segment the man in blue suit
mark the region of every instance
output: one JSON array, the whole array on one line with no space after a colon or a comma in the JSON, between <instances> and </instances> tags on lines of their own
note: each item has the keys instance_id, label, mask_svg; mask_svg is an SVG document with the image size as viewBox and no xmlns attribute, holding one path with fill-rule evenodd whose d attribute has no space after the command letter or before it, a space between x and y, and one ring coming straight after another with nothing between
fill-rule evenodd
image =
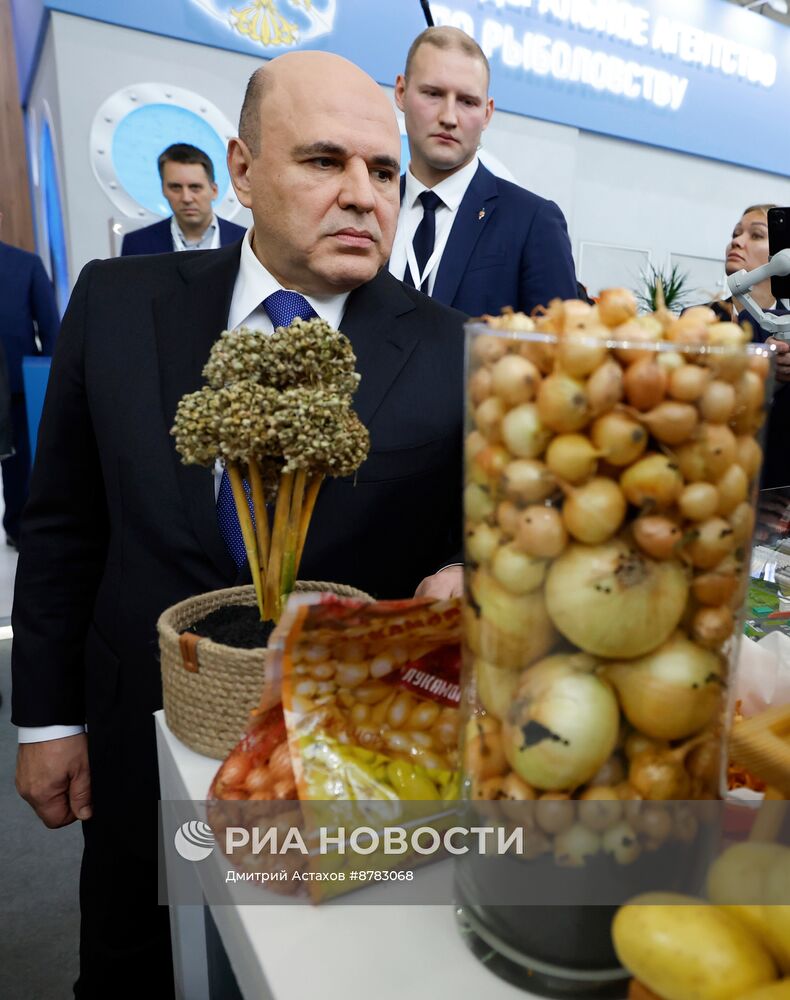
<instances>
[{"instance_id":1,"label":"man in blue suit","mask_svg":"<svg viewBox=\"0 0 790 1000\"><path fill-rule=\"evenodd\" d=\"M170 146L161 153L158 159L158 169L162 184L162 191L173 212L171 217L127 234L122 241L121 256L201 249L216 249L236 242L244 236L244 228L214 215L212 204L218 193L213 163L205 152L190 144L178 143Z\"/></svg>"},{"instance_id":2,"label":"man in blue suit","mask_svg":"<svg viewBox=\"0 0 790 1000\"><path fill-rule=\"evenodd\" d=\"M28 494L31 461L22 372L22 358L27 355L51 356L60 322L52 285L39 256L0 242L0 339L6 358L11 399L10 410L14 454L2 461L2 471L4 506L3 524L8 545L15 547L18 539L20 516Z\"/></svg>"},{"instance_id":3,"label":"man in blue suit","mask_svg":"<svg viewBox=\"0 0 790 1000\"><path fill-rule=\"evenodd\" d=\"M488 94L490 71L486 56L474 40L457 28L433 27L418 35L409 50L404 74L398 75L395 91L396 105L404 112L411 153L409 169L401 180L401 214L389 266L391 273L442 302L473 316L487 313L498 314L504 305L528 313L556 297L577 298L577 283L565 218L557 205L491 173L476 157L481 135L491 120L495 104Z\"/></svg>"}]
</instances>

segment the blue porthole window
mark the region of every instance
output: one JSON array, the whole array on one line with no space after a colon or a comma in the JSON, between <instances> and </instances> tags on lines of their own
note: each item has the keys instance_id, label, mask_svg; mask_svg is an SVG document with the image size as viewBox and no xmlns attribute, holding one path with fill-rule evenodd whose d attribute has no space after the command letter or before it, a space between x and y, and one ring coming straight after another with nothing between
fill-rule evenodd
<instances>
[{"instance_id":1,"label":"blue porthole window","mask_svg":"<svg viewBox=\"0 0 790 1000\"><path fill-rule=\"evenodd\" d=\"M91 161L96 178L111 201L125 216L144 219L166 216L171 212L162 194L157 165L157 157L167 146L177 142L189 143L205 151L213 161L219 193L213 208L223 218L232 218L240 208L231 185L225 161L228 140L235 134L234 126L215 105L194 92L165 84L141 83L116 92L104 102L95 115L90 137Z\"/></svg>"}]
</instances>

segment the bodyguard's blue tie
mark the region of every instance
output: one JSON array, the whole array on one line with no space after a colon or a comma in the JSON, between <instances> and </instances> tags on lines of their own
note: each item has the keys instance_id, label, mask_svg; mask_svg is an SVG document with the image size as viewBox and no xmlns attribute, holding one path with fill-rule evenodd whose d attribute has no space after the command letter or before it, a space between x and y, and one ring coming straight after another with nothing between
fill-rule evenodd
<instances>
[{"instance_id":1,"label":"bodyguard's blue tie","mask_svg":"<svg viewBox=\"0 0 790 1000\"><path fill-rule=\"evenodd\" d=\"M219 530L237 566L241 567L247 559L241 528L233 498L232 489L228 472L224 468L217 499L217 515ZM297 317L306 320L316 318L317 314L308 301L299 293L283 290L279 290L266 298L262 304L274 327L287 326ZM254 514L249 484L244 479L243 483L247 500L254 523Z\"/></svg>"},{"instance_id":2,"label":"bodyguard's blue tie","mask_svg":"<svg viewBox=\"0 0 790 1000\"><path fill-rule=\"evenodd\" d=\"M436 226L435 215L436 209L444 204L440 197L430 190L425 190L418 196L423 206L423 216L418 226L413 239L413 246L420 276L433 252L435 243L435 230ZM412 276L410 266L407 264L403 279L404 283L414 286L417 276ZM428 289L429 277L425 277L419 289L427 294Z\"/></svg>"}]
</instances>

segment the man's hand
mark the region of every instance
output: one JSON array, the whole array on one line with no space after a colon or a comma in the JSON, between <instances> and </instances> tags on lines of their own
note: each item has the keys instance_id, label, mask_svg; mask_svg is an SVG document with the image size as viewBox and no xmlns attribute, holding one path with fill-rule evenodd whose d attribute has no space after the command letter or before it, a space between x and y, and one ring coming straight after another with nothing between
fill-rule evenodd
<instances>
[{"instance_id":1,"label":"man's hand","mask_svg":"<svg viewBox=\"0 0 790 1000\"><path fill-rule=\"evenodd\" d=\"M78 819L87 820L91 815L91 788L86 734L82 733L60 739L19 744L16 773L16 787L19 793L31 806L47 827L55 828L67 825Z\"/></svg>"},{"instance_id":2,"label":"man's hand","mask_svg":"<svg viewBox=\"0 0 790 1000\"><path fill-rule=\"evenodd\" d=\"M415 592L415 597L430 597L438 599L446 599L463 596L463 566L455 566L447 567L432 575L422 580Z\"/></svg>"},{"instance_id":3,"label":"man's hand","mask_svg":"<svg viewBox=\"0 0 790 1000\"><path fill-rule=\"evenodd\" d=\"M777 351L776 358L776 381L783 383L790 382L790 342L774 338L773 336L766 339L766 344L775 346Z\"/></svg>"}]
</instances>

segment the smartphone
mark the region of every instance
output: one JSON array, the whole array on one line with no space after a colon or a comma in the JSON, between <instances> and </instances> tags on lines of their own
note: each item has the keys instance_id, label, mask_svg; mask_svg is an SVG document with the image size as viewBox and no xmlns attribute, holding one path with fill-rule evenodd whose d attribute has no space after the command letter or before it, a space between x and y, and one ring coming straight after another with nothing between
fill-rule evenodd
<instances>
[{"instance_id":1,"label":"smartphone","mask_svg":"<svg viewBox=\"0 0 790 1000\"><path fill-rule=\"evenodd\" d=\"M790 208L777 207L768 210L769 254L772 256L784 249L790 247ZM790 275L785 276L775 276L771 278L771 290L773 295L777 300L790 298Z\"/></svg>"}]
</instances>

